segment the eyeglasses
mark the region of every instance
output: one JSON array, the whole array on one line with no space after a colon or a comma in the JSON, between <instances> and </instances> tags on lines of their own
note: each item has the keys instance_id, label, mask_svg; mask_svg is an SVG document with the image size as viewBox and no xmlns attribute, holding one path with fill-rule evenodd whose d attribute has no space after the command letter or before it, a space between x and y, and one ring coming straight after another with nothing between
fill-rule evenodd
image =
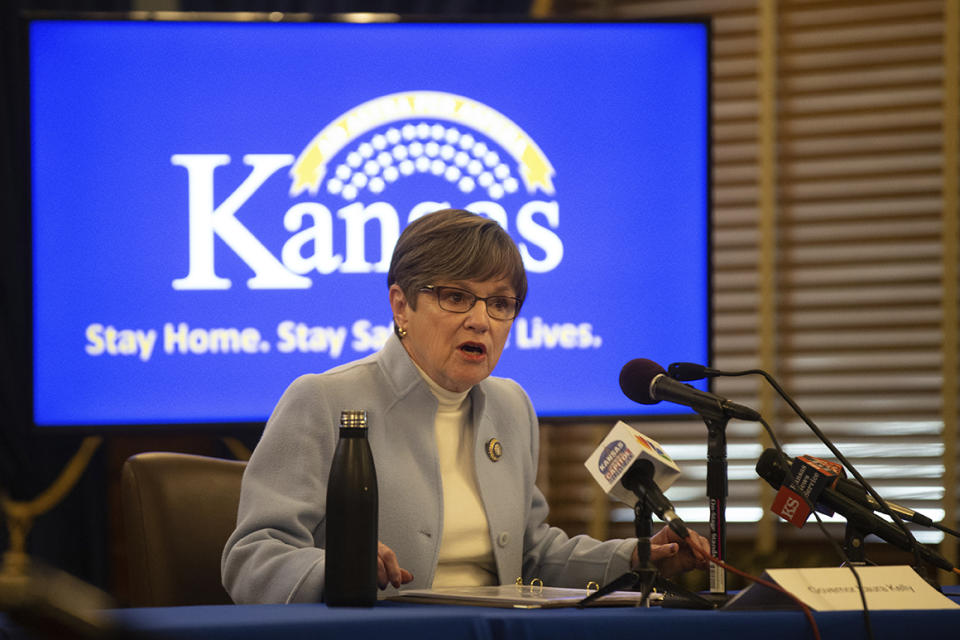
<instances>
[{"instance_id":1,"label":"eyeglasses","mask_svg":"<svg viewBox=\"0 0 960 640\"><path fill-rule=\"evenodd\" d=\"M439 307L446 311L457 313L465 313L471 310L478 301L483 301L488 315L493 319L502 320L510 320L516 317L521 305L521 301L518 297L504 296L490 296L485 298L479 297L469 291L455 287L426 285L420 290L435 293Z\"/></svg>"}]
</instances>

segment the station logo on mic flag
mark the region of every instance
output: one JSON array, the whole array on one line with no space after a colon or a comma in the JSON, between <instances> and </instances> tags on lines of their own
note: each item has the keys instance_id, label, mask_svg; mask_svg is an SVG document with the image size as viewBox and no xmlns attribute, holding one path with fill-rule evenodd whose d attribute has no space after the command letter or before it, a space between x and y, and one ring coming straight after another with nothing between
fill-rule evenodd
<instances>
[{"instance_id":1,"label":"station logo on mic flag","mask_svg":"<svg viewBox=\"0 0 960 640\"><path fill-rule=\"evenodd\" d=\"M645 448L654 452L658 455L672 463L673 461L663 448L655 441L641 434L637 433L636 436L637 441Z\"/></svg>"},{"instance_id":2,"label":"station logo on mic flag","mask_svg":"<svg viewBox=\"0 0 960 640\"><path fill-rule=\"evenodd\" d=\"M599 458L599 471L608 482L620 476L635 456L622 440L616 440L605 446Z\"/></svg>"},{"instance_id":3,"label":"station logo on mic flag","mask_svg":"<svg viewBox=\"0 0 960 640\"><path fill-rule=\"evenodd\" d=\"M595 480L608 494L627 504L633 504L636 500L634 493L624 487L621 482L624 474L639 459L647 459L654 465L654 481L663 492L680 476L680 468L656 441L639 433L623 421L618 421L600 444L587 459L584 464Z\"/></svg>"},{"instance_id":4,"label":"station logo on mic flag","mask_svg":"<svg viewBox=\"0 0 960 640\"><path fill-rule=\"evenodd\" d=\"M834 488L838 479L844 475L844 469L840 464L809 456L800 456L795 458L789 475L784 477L784 482L778 491L771 506L772 511L798 528L804 525L810 514L811 510L808 504L817 505L817 501L824 488L828 486ZM832 516L832 511L820 505L817 510Z\"/></svg>"}]
</instances>

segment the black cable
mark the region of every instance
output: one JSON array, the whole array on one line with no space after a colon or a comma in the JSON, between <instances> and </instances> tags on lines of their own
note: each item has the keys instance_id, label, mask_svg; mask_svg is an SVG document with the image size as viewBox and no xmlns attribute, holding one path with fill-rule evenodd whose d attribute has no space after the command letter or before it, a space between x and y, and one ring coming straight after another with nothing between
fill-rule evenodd
<instances>
[{"instance_id":1,"label":"black cable","mask_svg":"<svg viewBox=\"0 0 960 640\"><path fill-rule=\"evenodd\" d=\"M875 491L869 486L835 447L772 377L764 371L757 369L738 372L720 372L712 369L712 375L739 376L757 374L763 375L766 379L797 414L814 432L837 456L868 489L875 498L879 498ZM860 577L846 553L842 548L827 531L815 507L804 494L798 493L813 514L818 524L819 529L852 573L856 581L861 600L866 634L869 640L874 640L871 618L863 586ZM781 457L781 463L788 458L773 429L761 416L760 422L769 436L776 450ZM913 552L919 566L920 560L915 545L919 544L907 530L908 539L912 541ZM887 512L891 511L883 500L877 500ZM906 531L905 525L900 520L899 525Z\"/></svg>"},{"instance_id":2,"label":"black cable","mask_svg":"<svg viewBox=\"0 0 960 640\"><path fill-rule=\"evenodd\" d=\"M827 531L821 518L815 507L806 495L801 492L797 492L798 496L802 498L816 519L819 529L845 564L852 572L856 582L861 600L866 634L869 640L874 640L871 620L864 590L861 579L845 551ZM785 472L789 467L785 463L789 458L776 438L772 428L765 420L761 418L761 423L770 437L776 450L781 457L780 464L785 467Z\"/></svg>"},{"instance_id":3,"label":"black cable","mask_svg":"<svg viewBox=\"0 0 960 640\"><path fill-rule=\"evenodd\" d=\"M762 376L777 392L780 396L849 471L860 484L874 499L880 508L906 535L918 569L924 566L919 551L920 545L913 534L896 512L892 510L886 502L872 486L846 458L769 373L760 369L753 369L734 372L719 371L703 367L703 376L740 376L757 374ZM803 496L804 500L814 515L821 531L851 570L857 583L863 607L865 627L869 637L874 637L865 595L860 577L844 551L827 531L819 514L807 498ZM778 453L786 460L786 455L779 443L773 435L772 427L761 421L768 433ZM960 533L944 525L932 523L932 527L960 538Z\"/></svg>"},{"instance_id":4,"label":"black cable","mask_svg":"<svg viewBox=\"0 0 960 640\"><path fill-rule=\"evenodd\" d=\"M793 400L769 373L760 369L752 369L734 372L719 371L710 369L710 375L734 377L757 374L763 376L781 397L808 426L818 438L851 473L864 488L877 502L883 511L904 531L910 544L917 568L924 566L918 550L919 543L903 521L887 504L877 491L872 487L820 429Z\"/></svg>"}]
</instances>

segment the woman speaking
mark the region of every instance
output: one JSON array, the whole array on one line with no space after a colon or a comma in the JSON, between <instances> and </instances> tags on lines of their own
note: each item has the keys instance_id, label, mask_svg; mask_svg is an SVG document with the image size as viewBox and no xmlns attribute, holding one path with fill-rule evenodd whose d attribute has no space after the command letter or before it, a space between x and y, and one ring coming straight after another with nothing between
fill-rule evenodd
<instances>
[{"instance_id":1,"label":"woman speaking","mask_svg":"<svg viewBox=\"0 0 960 640\"><path fill-rule=\"evenodd\" d=\"M325 567L325 502L328 476L337 441L340 412L344 409L366 409L370 444L377 469L379 500L379 588L510 584L539 577L545 585L583 588L590 580L602 585L628 571L637 562L636 539L599 541L586 536L571 537L546 523L548 505L535 483L538 455L538 420L528 396L515 381L491 376L528 289L520 254L509 235L493 220L459 210L442 210L415 220L402 232L393 254L387 280L395 331L378 353L319 374L302 375L289 386L274 409L244 474L237 525L222 554L222 576L225 587L236 603L318 602L323 599ZM702 566L687 544L665 527L652 538L651 560L665 576ZM707 541L693 531L688 542L708 551Z\"/></svg>"}]
</instances>

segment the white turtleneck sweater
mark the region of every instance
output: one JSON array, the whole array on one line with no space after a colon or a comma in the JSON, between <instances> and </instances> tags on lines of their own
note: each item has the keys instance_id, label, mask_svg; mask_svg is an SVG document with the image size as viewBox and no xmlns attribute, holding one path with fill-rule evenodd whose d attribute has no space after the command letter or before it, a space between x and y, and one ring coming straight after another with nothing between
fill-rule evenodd
<instances>
[{"instance_id":1,"label":"white turtleneck sweater","mask_svg":"<svg viewBox=\"0 0 960 640\"><path fill-rule=\"evenodd\" d=\"M469 391L460 393L449 391L439 386L421 370L421 374L438 400L439 406L434 425L443 487L443 528L438 564L432 584L434 588L448 586L497 585L497 575L488 521L477 487L474 465L475 438L471 415L472 404L469 398Z\"/></svg>"}]
</instances>

